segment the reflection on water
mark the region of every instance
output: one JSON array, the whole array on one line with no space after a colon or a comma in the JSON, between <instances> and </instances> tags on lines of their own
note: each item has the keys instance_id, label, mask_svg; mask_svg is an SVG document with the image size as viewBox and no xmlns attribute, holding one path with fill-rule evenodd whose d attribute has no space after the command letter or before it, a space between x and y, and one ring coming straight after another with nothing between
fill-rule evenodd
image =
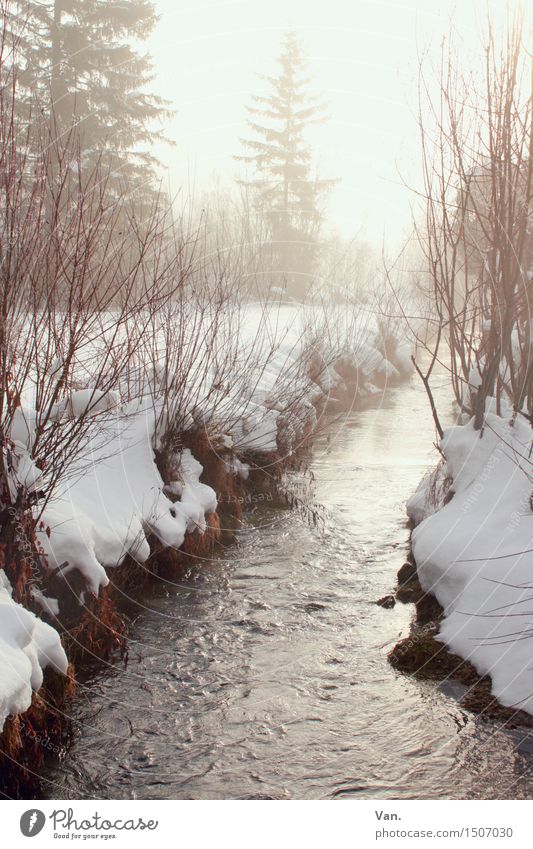
<instances>
[{"instance_id":1,"label":"reflection on water","mask_svg":"<svg viewBox=\"0 0 533 849\"><path fill-rule=\"evenodd\" d=\"M227 550L227 559L201 564L178 586L167 585L146 602L132 633L129 667L106 668L90 682L90 692L78 701L79 734L66 760L44 776L43 793L52 798L522 798L531 795L533 737L525 730L505 731L460 709L454 683L419 682L394 671L386 662L387 651L408 629L412 608L399 604L387 611L372 602L391 590L408 546L403 504L432 460L433 427L423 392L414 378L411 383L388 391L380 407L355 412L315 444L312 468L316 478L316 500L327 508L325 528L312 528L294 513L262 510L250 518L256 525L243 530L239 545Z\"/></svg>"}]
</instances>

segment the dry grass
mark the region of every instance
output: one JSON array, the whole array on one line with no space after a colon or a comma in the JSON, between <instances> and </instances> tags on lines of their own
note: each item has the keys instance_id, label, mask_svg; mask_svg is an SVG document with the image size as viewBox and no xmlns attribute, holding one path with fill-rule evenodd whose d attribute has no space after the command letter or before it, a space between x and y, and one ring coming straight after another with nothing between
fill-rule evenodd
<instances>
[{"instance_id":1,"label":"dry grass","mask_svg":"<svg viewBox=\"0 0 533 849\"><path fill-rule=\"evenodd\" d=\"M41 768L45 761L52 753L56 756L64 749L68 742L70 733L69 705L76 691L76 683L73 664L69 664L67 675L63 676L49 669L45 673L44 682L38 693L34 693L29 709L22 714L8 717L0 737L0 789L13 798L23 798L35 792L35 773Z\"/></svg>"}]
</instances>

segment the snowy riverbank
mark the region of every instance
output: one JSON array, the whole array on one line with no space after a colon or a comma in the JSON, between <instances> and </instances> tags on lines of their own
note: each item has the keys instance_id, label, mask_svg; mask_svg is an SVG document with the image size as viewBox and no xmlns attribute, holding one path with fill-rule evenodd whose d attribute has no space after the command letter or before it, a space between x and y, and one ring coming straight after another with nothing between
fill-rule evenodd
<instances>
[{"instance_id":1,"label":"snowy riverbank","mask_svg":"<svg viewBox=\"0 0 533 849\"><path fill-rule=\"evenodd\" d=\"M0 719L3 724L30 708L33 692L39 691L46 667L65 675L74 641L76 650L84 643L83 627L91 630L90 655L107 654L117 642L118 619L109 616L125 565L138 576L158 575L153 559L159 551L197 548L218 522L219 501L227 509L233 493L254 489L254 471L274 464L282 470L320 423L320 415L331 402L337 410L381 390L410 371L409 350L389 335L385 344L372 320L360 321L358 332L335 325L335 336L305 333L308 317L304 307L272 306L265 325L265 311L248 307L239 347L248 370L245 381L236 362L235 385L221 388L215 367L182 392L188 403L173 408L157 384L162 379L155 368L143 382L137 378L138 395L100 394L97 387L78 388L58 404L59 414L70 421L90 410L94 425L83 449L59 480L44 508L37 499L34 508L36 551L29 552L23 576L13 567L2 574L0 632ZM35 424L31 409L26 406L15 419L11 437L13 441L12 492L24 487L37 494L45 472L34 465L30 451ZM93 637L96 620L105 636ZM179 431L171 416L179 408ZM245 355L251 344L255 346L254 358Z\"/></svg>"},{"instance_id":2,"label":"snowy riverbank","mask_svg":"<svg viewBox=\"0 0 533 849\"><path fill-rule=\"evenodd\" d=\"M422 589L436 598L444 610L438 638L451 651L472 664L481 676L490 676L493 694L505 707L533 714L533 669L531 665L531 593L533 585L531 567L533 529L531 461L531 426L523 416L514 417L508 409L503 416L488 412L482 431L474 431L473 422L446 430L440 444L444 459L435 472L425 478L407 505L407 512L416 525L412 535L412 548Z\"/></svg>"}]
</instances>

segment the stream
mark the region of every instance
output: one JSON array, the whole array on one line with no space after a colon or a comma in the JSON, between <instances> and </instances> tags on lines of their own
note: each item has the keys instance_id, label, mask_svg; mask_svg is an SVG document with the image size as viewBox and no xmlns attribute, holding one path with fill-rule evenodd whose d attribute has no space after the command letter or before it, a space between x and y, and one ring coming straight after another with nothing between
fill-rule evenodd
<instances>
[{"instance_id":1,"label":"stream","mask_svg":"<svg viewBox=\"0 0 533 849\"><path fill-rule=\"evenodd\" d=\"M367 799L530 798L533 785L533 732L506 729L463 710L457 702L462 686L453 682L418 681L390 668L386 653L407 633L415 608L399 603L388 611L374 602L394 589L398 569L406 559L408 536L404 504L426 469L435 464L434 430L424 390L415 375L410 382L390 389L371 406L352 412L315 440L310 463L315 480L314 500L324 508L324 521L315 527L296 511L271 509L267 503L256 504L237 544L225 549L224 556L194 568L179 585L164 584L145 600L130 634L129 663L103 667L80 687L73 714L76 731L69 753L42 774L41 793L44 798L242 799L247 798L298 799L363 798Z\"/></svg>"}]
</instances>

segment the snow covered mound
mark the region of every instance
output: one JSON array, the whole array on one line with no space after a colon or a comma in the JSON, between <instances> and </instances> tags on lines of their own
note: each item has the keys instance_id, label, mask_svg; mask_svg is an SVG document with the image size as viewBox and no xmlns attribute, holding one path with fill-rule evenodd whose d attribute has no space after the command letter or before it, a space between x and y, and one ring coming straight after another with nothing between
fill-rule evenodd
<instances>
[{"instance_id":1,"label":"snow covered mound","mask_svg":"<svg viewBox=\"0 0 533 849\"><path fill-rule=\"evenodd\" d=\"M42 684L44 667L50 666L61 673L67 672L67 659L57 632L22 606L13 601L10 586L4 572L0 572L0 729L8 715L22 713L30 707L33 691L38 690Z\"/></svg>"},{"instance_id":2,"label":"snow covered mound","mask_svg":"<svg viewBox=\"0 0 533 849\"><path fill-rule=\"evenodd\" d=\"M439 638L454 652L473 663L480 674L490 675L494 694L502 704L533 713L533 560L532 463L531 454L532 436L530 424L522 417L505 419L489 412L482 431L474 430L472 422L445 430L441 445L447 463L440 474L451 477L451 500L431 515L427 478L409 503L408 510L414 520L423 519L413 532L412 545L422 587L436 596L445 611Z\"/></svg>"},{"instance_id":3,"label":"snow covered mound","mask_svg":"<svg viewBox=\"0 0 533 849\"><path fill-rule=\"evenodd\" d=\"M171 501L164 492L165 486L155 463L153 445L156 411L149 399L130 403L119 415L111 416L106 420L104 433L90 443L90 448L60 487L45 509L43 516L44 529L38 532L50 569L59 569L63 576L77 569L85 578L88 588L95 594L109 582L106 569L119 565L128 553L139 562L145 562L151 552L146 534L153 534L167 547L178 548L183 544L186 533L194 530L205 531L205 515L216 510L216 495L212 489L199 481L203 468L186 449L175 460L176 480L167 484L166 491L180 497L178 501Z\"/></svg>"}]
</instances>

